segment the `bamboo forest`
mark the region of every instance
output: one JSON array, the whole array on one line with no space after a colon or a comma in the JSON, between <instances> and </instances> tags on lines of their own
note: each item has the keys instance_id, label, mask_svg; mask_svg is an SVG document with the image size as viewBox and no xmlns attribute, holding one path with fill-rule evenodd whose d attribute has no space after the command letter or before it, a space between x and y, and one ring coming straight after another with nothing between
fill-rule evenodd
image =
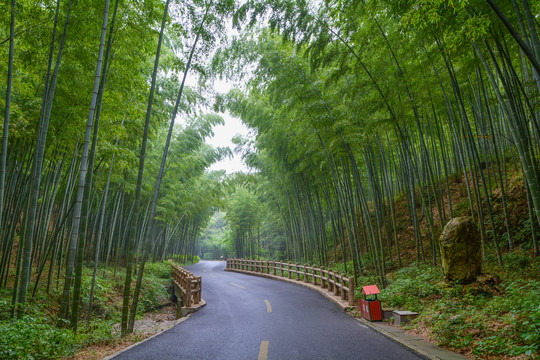
<instances>
[{"instance_id":1,"label":"bamboo forest","mask_svg":"<svg viewBox=\"0 0 540 360\"><path fill-rule=\"evenodd\" d=\"M199 261L234 258L279 261L320 266L354 277L357 300L364 285L377 284L383 305L421 313L407 331L420 333L437 345L476 359L533 359L540 351L540 4L538 0L7 0L0 3L0 107L3 118L0 166L0 359L97 359L145 338L136 331L135 322L171 303L171 265L187 266ZM443 231L452 218L468 217L479 233L482 273L472 284L445 283ZM212 145L211 139L224 128L232 132L228 146ZM218 165L231 158L242 160L244 169L226 170ZM247 132L232 130L229 119L240 119Z\"/></svg>"}]
</instances>

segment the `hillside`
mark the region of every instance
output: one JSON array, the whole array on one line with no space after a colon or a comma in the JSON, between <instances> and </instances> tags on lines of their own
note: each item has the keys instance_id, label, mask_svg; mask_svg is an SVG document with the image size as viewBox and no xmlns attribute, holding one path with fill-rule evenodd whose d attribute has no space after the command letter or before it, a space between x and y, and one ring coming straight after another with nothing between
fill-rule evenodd
<instances>
[{"instance_id":1,"label":"hillside","mask_svg":"<svg viewBox=\"0 0 540 360\"><path fill-rule=\"evenodd\" d=\"M483 273L473 284L464 285L444 283L440 264L434 266L427 261L417 262L413 232L404 197L396 199L398 235L402 240L401 259L404 267L400 269L390 260L387 275L388 284L380 296L384 307L420 312L420 316L406 329L422 336L436 344L461 353L472 359L523 359L534 358L540 350L540 311L538 299L540 299L540 258L534 254L533 236L522 175L514 170L508 173L506 193L511 221L509 225L514 247L510 250L507 243L501 243L503 266L499 265L494 254L491 238L486 238L486 251L483 264ZM454 216L471 216L464 177L453 176L451 181L452 202L455 206ZM503 214L500 188L493 187L492 203L497 215L495 229L500 235L506 232ZM360 276L360 285L357 290L357 297L361 296L361 286L377 282L377 276ZM424 237L424 247L429 249L429 241ZM425 219L420 223L425 231L427 227ZM435 235L440 236L440 227ZM353 312L354 317L361 315ZM342 266L334 267L343 270Z\"/></svg>"}]
</instances>

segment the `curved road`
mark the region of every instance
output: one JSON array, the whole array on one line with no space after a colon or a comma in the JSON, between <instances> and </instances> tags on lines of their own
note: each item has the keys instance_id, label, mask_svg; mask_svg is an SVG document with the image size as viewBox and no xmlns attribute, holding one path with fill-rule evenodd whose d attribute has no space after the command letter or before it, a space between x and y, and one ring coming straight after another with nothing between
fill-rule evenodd
<instances>
[{"instance_id":1,"label":"curved road","mask_svg":"<svg viewBox=\"0 0 540 360\"><path fill-rule=\"evenodd\" d=\"M377 333L349 316L320 294L304 287L274 280L225 271L225 262L213 261L202 261L197 264L187 267L192 273L202 276L203 291L202 296L208 304L182 323L138 346L118 355L115 359L132 359L241 360L292 359L296 360L341 359L395 359L399 360L422 359L418 355Z\"/></svg>"}]
</instances>

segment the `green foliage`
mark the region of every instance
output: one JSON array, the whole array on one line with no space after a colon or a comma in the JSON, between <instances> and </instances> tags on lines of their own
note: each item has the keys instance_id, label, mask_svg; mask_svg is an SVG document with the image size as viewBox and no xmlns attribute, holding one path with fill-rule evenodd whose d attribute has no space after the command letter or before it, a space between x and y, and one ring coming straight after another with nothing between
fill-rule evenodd
<instances>
[{"instance_id":1,"label":"green foliage","mask_svg":"<svg viewBox=\"0 0 540 360\"><path fill-rule=\"evenodd\" d=\"M185 266L198 263L201 260L199 256L193 255L195 256L191 256L175 254L171 256L171 260L177 264L175 265L184 266Z\"/></svg>"},{"instance_id":2,"label":"green foliage","mask_svg":"<svg viewBox=\"0 0 540 360\"><path fill-rule=\"evenodd\" d=\"M4 320L9 318L10 314L11 306L11 302L6 298L1 298L0 301L0 320Z\"/></svg>"},{"instance_id":3,"label":"green foliage","mask_svg":"<svg viewBox=\"0 0 540 360\"><path fill-rule=\"evenodd\" d=\"M257 173L247 174L235 173L227 178L227 188L226 205L224 209L226 213L225 219L227 223L228 235L224 240L230 243L229 248L232 256L271 259L276 260L276 255L285 252L285 242L282 218L276 206L275 199L268 191L270 185L265 177Z\"/></svg>"},{"instance_id":4,"label":"green foliage","mask_svg":"<svg viewBox=\"0 0 540 360\"><path fill-rule=\"evenodd\" d=\"M435 284L442 279L442 273L440 268L436 268L423 264L414 264L414 265L400 269L393 276L389 278L390 283L386 288L381 290L381 298L384 303L392 307L404 308L414 311L421 311L423 308L423 302L427 299L431 297L440 295L441 289Z\"/></svg>"},{"instance_id":5,"label":"green foliage","mask_svg":"<svg viewBox=\"0 0 540 360\"><path fill-rule=\"evenodd\" d=\"M141 298L139 301L139 305L137 309L137 314L141 315L145 312L156 309L158 306L163 304L167 302L169 296L168 292L168 288L171 282L170 278L168 279L162 279L154 277L144 277L141 292Z\"/></svg>"},{"instance_id":6,"label":"green foliage","mask_svg":"<svg viewBox=\"0 0 540 360\"><path fill-rule=\"evenodd\" d=\"M527 274L527 278L536 279L540 278L540 258L536 257L531 260L530 252L526 250L526 245L522 248L515 248L511 251L506 252L502 255L503 261L503 266L498 265L493 256L488 255L483 265L483 271L507 279L516 279L523 278L522 274Z\"/></svg>"},{"instance_id":7,"label":"green foliage","mask_svg":"<svg viewBox=\"0 0 540 360\"><path fill-rule=\"evenodd\" d=\"M503 331L486 338L478 343L482 348L477 351L481 353L483 349L487 353L513 355L536 353L540 350L540 305L538 301L540 297L540 281L534 280L515 279L509 281L503 285L504 292L502 296L493 297L493 300L487 303L484 312L488 317L501 319L504 325ZM494 339L507 344L505 346L493 347Z\"/></svg>"},{"instance_id":8,"label":"green foliage","mask_svg":"<svg viewBox=\"0 0 540 360\"><path fill-rule=\"evenodd\" d=\"M342 262L336 263L331 264L330 267L331 270L340 274L346 274L347 276L351 276L353 275L352 271L353 267L353 262L349 260L346 264Z\"/></svg>"},{"instance_id":9,"label":"green foliage","mask_svg":"<svg viewBox=\"0 0 540 360\"><path fill-rule=\"evenodd\" d=\"M69 356L77 349L77 337L69 330L56 328L47 318L26 316L22 318L14 321L6 320L0 321L0 358L5 359L17 359L21 360L28 359L55 359L64 356Z\"/></svg>"},{"instance_id":10,"label":"green foliage","mask_svg":"<svg viewBox=\"0 0 540 360\"><path fill-rule=\"evenodd\" d=\"M496 278L487 278L491 281L475 283L465 286L459 285L451 286L441 283L442 275L439 268L433 268L426 265L413 265L397 271L389 277L390 283L388 287L381 291L381 298L384 304L392 307L420 312L420 316L412 323L412 327L428 329L433 339L441 345L454 349L472 348L474 355L483 358L487 356L515 356L536 354L540 349L540 305L537 301L540 297L540 284L538 280L525 279L516 272L509 273L511 277L498 284Z\"/></svg>"},{"instance_id":11,"label":"green foliage","mask_svg":"<svg viewBox=\"0 0 540 360\"><path fill-rule=\"evenodd\" d=\"M232 236L230 228L225 219L225 213L219 211L214 213L207 226L202 232L198 242L201 244L201 252L204 258L208 260L218 260L222 256L228 258L233 256L233 250L231 242Z\"/></svg>"},{"instance_id":12,"label":"green foliage","mask_svg":"<svg viewBox=\"0 0 540 360\"><path fill-rule=\"evenodd\" d=\"M96 315L90 323L84 321L76 335L69 329L58 328L54 316L46 316L48 310L44 303L39 303L44 300L43 295L36 298L37 303L27 303L22 311L25 315L18 319L8 319L11 306L9 300L5 298L0 298L0 358L5 359L55 359L71 355L80 349L90 345L110 343L118 338L118 334L114 334L112 330L115 320L104 320L115 313L114 306L111 306L111 300L107 302L106 310L97 311L100 307L95 308ZM108 288L108 292L104 292L103 296L108 298L113 295L113 288Z\"/></svg>"},{"instance_id":13,"label":"green foliage","mask_svg":"<svg viewBox=\"0 0 540 360\"><path fill-rule=\"evenodd\" d=\"M106 91L103 101L102 120L107 131L100 135L99 152L109 158L112 151L116 151L120 156L119 162L122 169L131 161L129 154L140 134L140 120L145 109L137 104L145 102L148 87L147 81L152 65L147 61L155 50L156 38L153 26L158 20L162 2L148 0L148 6L143 7L128 3L120 5L121 18L115 29L114 59L110 64ZM84 132L84 123L79 121L82 115L87 113L95 70L103 8L103 2L94 2L83 3L73 2L65 49L60 68L47 144L51 148L64 148L73 149L80 134ZM13 114L10 129L10 138L30 143L36 131L47 60L47 56L54 18L55 4L26 0L17 2L16 22L18 27L24 25L24 31L18 32L14 63L18 63L13 88ZM0 10L1 36L5 40L9 13L6 2ZM62 3L60 8L59 31L61 35L67 5ZM163 117L164 106L156 108L157 118ZM122 139L121 145L115 148L113 140L117 137ZM6 67L4 61L0 66L0 71L3 79ZM134 119L121 126L123 116ZM7 47L2 46L0 51L4 57ZM56 156L49 151L49 156Z\"/></svg>"},{"instance_id":14,"label":"green foliage","mask_svg":"<svg viewBox=\"0 0 540 360\"><path fill-rule=\"evenodd\" d=\"M95 289L92 321L89 324L86 320L90 289L92 269L84 267L83 271L82 284L82 320L76 335L69 329L61 329L56 326L56 317L49 314L52 308L56 306L55 299L60 295L60 290L53 288L50 294L46 294L43 288L38 291L33 301L22 305L21 312L24 314L21 319L15 320L10 318L11 306L11 291L5 289L0 291L0 359L54 359L68 357L82 348L96 344L109 344L118 340L120 334L113 331L115 325L120 319L120 310L119 295L122 288L122 274L114 274L114 269L109 267L100 268L97 273ZM141 305L138 311L139 316L169 301L169 288L171 281L171 261L147 262L141 293ZM194 260L199 261L195 256Z\"/></svg>"},{"instance_id":15,"label":"green foliage","mask_svg":"<svg viewBox=\"0 0 540 360\"><path fill-rule=\"evenodd\" d=\"M172 261L160 261L156 262L150 262L145 265L145 274L148 276L156 277L160 279L170 279L172 272L171 267L173 263Z\"/></svg>"},{"instance_id":16,"label":"green foliage","mask_svg":"<svg viewBox=\"0 0 540 360\"><path fill-rule=\"evenodd\" d=\"M96 277L96 280L94 289L93 308L93 312L106 319L111 319L117 314L114 308L110 306L111 300L111 296L119 285L116 279L112 278L110 273L103 269L101 269ZM82 310L86 312L90 299L90 295L92 279L92 272L90 268L83 268L83 274L81 282L81 295L83 306Z\"/></svg>"},{"instance_id":17,"label":"green foliage","mask_svg":"<svg viewBox=\"0 0 540 360\"><path fill-rule=\"evenodd\" d=\"M540 282L533 280L519 280L508 282L502 285L504 292L498 296L488 299L481 295L466 294L460 297L447 294L419 319L432 326L432 330L440 344L454 348L473 347L475 355L483 356L492 355L516 356L525 354L530 355L536 353L540 350L540 308L538 301L540 294Z\"/></svg>"},{"instance_id":18,"label":"green foliage","mask_svg":"<svg viewBox=\"0 0 540 360\"><path fill-rule=\"evenodd\" d=\"M90 323L84 322L80 327L77 334L78 347L81 348L96 344L107 344L115 341L119 338L119 334L113 331L115 322L110 320L94 319Z\"/></svg>"},{"instance_id":19,"label":"green foliage","mask_svg":"<svg viewBox=\"0 0 540 360\"><path fill-rule=\"evenodd\" d=\"M535 122L538 80L513 39L483 0L340 1L332 2L283 1L271 2L254 0L243 3L234 15L235 26L246 20L269 19L269 29L255 30L233 40L229 49L218 51L213 65L221 74L238 72L244 81L247 68L252 78L241 83L245 94L236 89L219 99L216 108L229 110L253 129L254 138L235 138L236 150L257 173L224 178L223 174L205 172L210 164L230 154L227 149L214 149L203 142L223 120L216 114L198 114L205 95L187 87L180 107L189 117L185 124L175 126L169 159L157 206L153 259L197 260L195 242L202 228L211 229L204 240L204 253L280 259L326 264L329 244L334 248L335 271L355 275L360 284L384 283L385 270L393 268L398 245L408 256L414 246L418 263L431 254L433 264L438 262L437 241L425 241L426 230L436 233L448 214L433 209L448 206L454 194L446 195L441 185L446 175L460 180L466 170L467 193L453 203L455 214L487 215L481 221L487 251L493 249L490 243L508 219L493 217L488 199L497 192L496 184L482 194L485 173L501 173L499 158L518 153L537 214L540 210L540 190L537 183L539 129ZM122 229L128 221L147 94L163 0L122 3L102 106L102 129L96 155L102 171L116 154L112 183L116 193L102 206L107 210L103 249L122 262ZM432 328L442 343L456 348L476 344L479 352L498 354L504 344L511 355L537 351L538 331L526 317L527 313L538 323L533 297L516 298L522 290L537 296L537 282L526 285L509 275L501 287L511 302L505 302L500 295L457 286L449 292L436 285L441 276L439 269L419 265L396 272L381 296L388 304L421 311L432 305ZM152 118L141 203L148 201L161 158L166 133L162 125L168 120L187 52L203 11L209 11L192 68L199 72L202 89L209 74L203 63L225 32L225 21L237 4L230 0L203 2L196 0L171 7ZM17 29L10 143L11 168L6 175L16 186L16 198L24 199L24 176L14 177L35 141L44 83L46 62L54 15L53 1L17 0ZM60 70L47 142L46 168L54 168L66 153L74 151L84 127L96 58L103 1L75 2ZM50 220L44 216L38 228L34 264L47 263L63 245L60 223L69 218L61 198L70 200L67 166L45 177L40 192L40 215L52 208ZM170 270L167 263L148 264L140 310L150 309L164 301ZM117 310L108 305L118 282L102 273L96 282L95 309L98 317L113 318ZM539 49L534 19L527 19L526 7L499 0L502 11L516 27L524 19L534 24L519 29L532 48ZM498 271L506 276L517 269L539 275L529 253L506 254ZM396 225L414 235L398 237L392 202L398 195L406 199L409 223ZM531 248L533 223L522 221L513 241ZM107 336L107 322L99 322L83 330L97 335L84 341L94 342ZM503 339L489 330L478 314L500 318ZM0 4L0 39L7 38L9 3ZM217 208L227 212L227 226L216 226L210 218ZM8 293L0 296L0 319L6 319L11 309ZM0 217L21 225L23 210L11 217L11 204ZM44 309L24 304L20 311L29 318ZM83 305L88 302L90 277L87 272L83 279ZM98 203L105 177L93 180ZM2 251L3 261L14 252L8 241ZM66 3L61 2L59 30L64 22ZM539 2L528 1L532 14L538 14ZM90 204L90 219L96 219L96 204ZM0 74L5 78L6 62L0 63ZM50 185L55 177L61 179L57 189ZM35 301L46 301L47 295L38 293ZM8 46L3 45L0 53L6 59ZM483 64L480 59L482 53L491 57ZM93 258L91 245L85 259ZM485 255L491 264L493 250ZM511 245L510 235L501 239ZM495 80L487 78L496 69ZM473 39L480 48L470 47ZM408 247L413 236L417 243ZM477 335L474 322L480 323Z\"/></svg>"}]
</instances>

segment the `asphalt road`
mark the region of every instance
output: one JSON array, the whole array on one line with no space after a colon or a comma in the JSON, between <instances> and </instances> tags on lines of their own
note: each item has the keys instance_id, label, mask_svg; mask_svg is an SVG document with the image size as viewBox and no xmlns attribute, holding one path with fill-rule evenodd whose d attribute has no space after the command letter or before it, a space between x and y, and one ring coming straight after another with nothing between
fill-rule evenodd
<instances>
[{"instance_id":1,"label":"asphalt road","mask_svg":"<svg viewBox=\"0 0 540 360\"><path fill-rule=\"evenodd\" d=\"M202 276L203 298L208 304L182 323L138 346L118 355L115 359L135 359L244 360L289 359L293 360L346 359L394 359L398 360L421 359L418 355L381 335L350 317L322 295L304 287L274 280L225 271L225 262L213 261L202 261L197 264L187 267L192 273Z\"/></svg>"}]
</instances>

